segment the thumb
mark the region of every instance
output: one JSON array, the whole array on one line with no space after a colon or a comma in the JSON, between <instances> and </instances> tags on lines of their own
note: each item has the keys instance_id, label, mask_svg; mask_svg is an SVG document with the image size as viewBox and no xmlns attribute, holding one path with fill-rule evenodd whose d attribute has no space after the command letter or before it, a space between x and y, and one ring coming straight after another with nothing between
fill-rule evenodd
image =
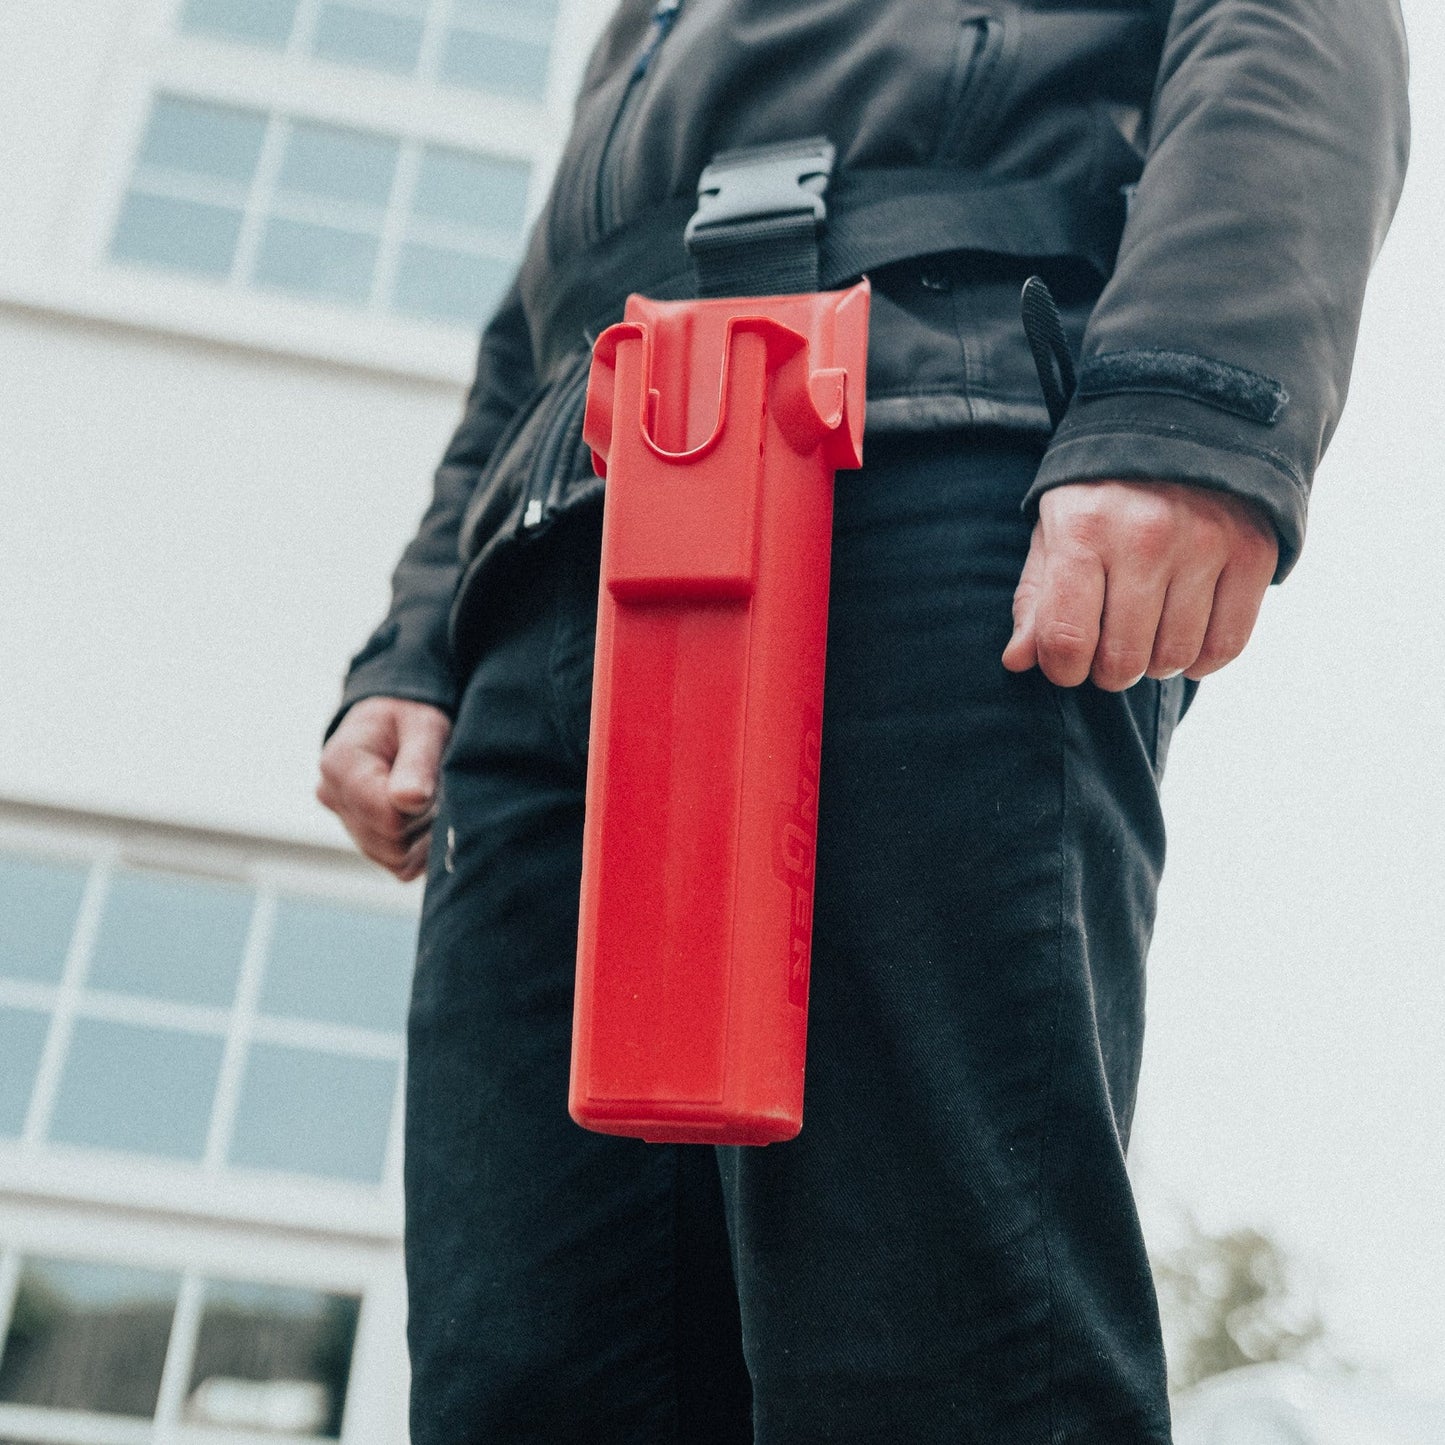
<instances>
[{"instance_id":1,"label":"thumb","mask_svg":"<svg viewBox=\"0 0 1445 1445\"><path fill-rule=\"evenodd\" d=\"M403 717L398 726L398 744L388 783L388 799L399 812L410 815L420 814L428 809L434 801L441 756L449 730L445 719L440 714L418 713Z\"/></svg>"},{"instance_id":2,"label":"thumb","mask_svg":"<svg viewBox=\"0 0 1445 1445\"><path fill-rule=\"evenodd\" d=\"M1040 582L1044 569L1045 551L1040 528L1036 525L1031 540L1030 549L1013 598L1013 632L1001 658L1005 669L1016 672L1024 672L1038 664L1035 631L1035 622Z\"/></svg>"}]
</instances>

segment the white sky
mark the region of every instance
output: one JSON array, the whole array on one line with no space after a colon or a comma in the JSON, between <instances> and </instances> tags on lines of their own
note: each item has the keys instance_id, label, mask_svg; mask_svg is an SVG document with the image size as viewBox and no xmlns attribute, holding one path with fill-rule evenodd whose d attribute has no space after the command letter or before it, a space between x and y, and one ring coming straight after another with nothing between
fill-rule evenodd
<instances>
[{"instance_id":1,"label":"white sky","mask_svg":"<svg viewBox=\"0 0 1445 1445\"><path fill-rule=\"evenodd\" d=\"M1406 195L1371 288L1348 412L1316 484L1306 550L1294 575L1270 595L1248 654L1207 683L1173 743L1164 793L1171 841L1150 976L1150 1025L1134 1161L1149 1219L1174 1202L1192 1203L1210 1223L1249 1221L1271 1226L1321 1278L1326 1316L1363 1363L1382 1364L1399 1380L1445 1395L1445 757L1442 643L1445 639L1445 313L1438 274L1445 177L1445 16L1437 0L1405 0L1413 57L1414 149Z\"/></svg>"}]
</instances>

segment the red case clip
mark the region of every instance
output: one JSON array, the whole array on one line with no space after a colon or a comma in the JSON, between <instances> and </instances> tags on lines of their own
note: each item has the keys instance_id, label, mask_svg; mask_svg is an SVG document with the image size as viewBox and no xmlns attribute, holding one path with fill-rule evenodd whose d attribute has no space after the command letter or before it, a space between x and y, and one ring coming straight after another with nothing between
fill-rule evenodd
<instances>
[{"instance_id":1,"label":"red case clip","mask_svg":"<svg viewBox=\"0 0 1445 1445\"><path fill-rule=\"evenodd\" d=\"M595 345L583 432L606 488L588 778L570 1097L571 1117L591 1129L652 1140L760 1144L793 1137L801 1126L834 470L861 465L869 291L866 280L843 292L661 303L636 296Z\"/></svg>"}]
</instances>

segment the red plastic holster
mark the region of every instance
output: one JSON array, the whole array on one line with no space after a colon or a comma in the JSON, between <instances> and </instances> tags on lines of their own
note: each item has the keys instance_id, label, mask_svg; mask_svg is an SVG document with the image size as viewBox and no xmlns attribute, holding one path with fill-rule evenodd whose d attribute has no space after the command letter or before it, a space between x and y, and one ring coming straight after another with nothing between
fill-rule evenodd
<instances>
[{"instance_id":1,"label":"red plastic holster","mask_svg":"<svg viewBox=\"0 0 1445 1445\"><path fill-rule=\"evenodd\" d=\"M572 1118L591 1129L653 1140L760 1144L792 1137L801 1128L834 470L861 465L869 291L866 281L840 293L659 303L636 296L595 345L584 432L606 487L588 777L570 1099Z\"/></svg>"}]
</instances>

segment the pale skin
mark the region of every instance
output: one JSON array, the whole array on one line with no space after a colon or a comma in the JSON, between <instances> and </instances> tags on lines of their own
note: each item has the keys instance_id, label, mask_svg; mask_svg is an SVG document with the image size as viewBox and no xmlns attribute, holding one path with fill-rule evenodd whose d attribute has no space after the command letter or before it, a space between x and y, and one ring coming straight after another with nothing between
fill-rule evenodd
<instances>
[{"instance_id":1,"label":"pale skin","mask_svg":"<svg viewBox=\"0 0 1445 1445\"><path fill-rule=\"evenodd\" d=\"M1037 666L1050 681L1064 688L1089 681L1107 691L1122 691L1145 676L1202 678L1231 662L1247 644L1277 563L1277 538L1261 510L1229 494L1179 482L1083 481L1058 486L1043 494L1029 552L1013 601L1014 633L1002 656L1003 667L1018 674ZM363 853L406 882L424 872L433 818L440 761L452 724L445 713L429 704L372 696L352 706L322 751L317 799L338 815Z\"/></svg>"}]
</instances>

